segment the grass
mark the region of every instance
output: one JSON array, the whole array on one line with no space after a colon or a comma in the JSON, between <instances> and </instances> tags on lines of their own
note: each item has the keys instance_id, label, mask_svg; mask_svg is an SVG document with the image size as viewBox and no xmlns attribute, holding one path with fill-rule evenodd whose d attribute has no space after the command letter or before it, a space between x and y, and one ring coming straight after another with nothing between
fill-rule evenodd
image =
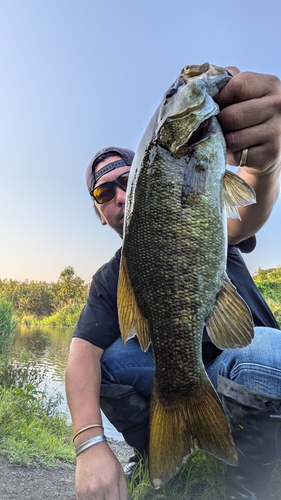
<instances>
[{"instance_id":1,"label":"grass","mask_svg":"<svg viewBox=\"0 0 281 500\"><path fill-rule=\"evenodd\" d=\"M226 465L222 462L209 455L202 452L196 452L186 463L175 477L160 488L156 490L151 486L149 479L147 461L140 461L135 470L132 478L128 483L128 487L131 500L225 500L225 475ZM281 500L281 459L276 464L272 474L269 488L271 493L270 500Z\"/></svg>"},{"instance_id":2,"label":"grass","mask_svg":"<svg viewBox=\"0 0 281 500\"><path fill-rule=\"evenodd\" d=\"M14 318L14 310L12 304L11 304L5 300L0 300L0 355L5 355L9 353L12 346L14 336L17 324Z\"/></svg>"},{"instance_id":3,"label":"grass","mask_svg":"<svg viewBox=\"0 0 281 500\"><path fill-rule=\"evenodd\" d=\"M21 322L26 324L27 326L34 325L65 328L74 327L78 319L82 309L84 305L84 302L78 302L73 305L68 305L64 306L52 315L39 318L31 314L22 316Z\"/></svg>"},{"instance_id":4,"label":"grass","mask_svg":"<svg viewBox=\"0 0 281 500\"><path fill-rule=\"evenodd\" d=\"M23 389L16 388L10 389L1 388L0 395L1 400L0 405L0 452L6 454L10 462L22 465L39 464L51 469L62 461L74 463L75 459L74 449L71 443L71 430L65 415L58 413L53 414L48 413L48 405L42 396L33 386L27 386Z\"/></svg>"},{"instance_id":5,"label":"grass","mask_svg":"<svg viewBox=\"0 0 281 500\"><path fill-rule=\"evenodd\" d=\"M149 480L147 462L145 461L140 461L128 486L131 500L221 500L225 500L225 482L224 478L225 470L225 465L220 461L202 452L197 452L189 459L176 476L157 490L152 487Z\"/></svg>"}]
</instances>

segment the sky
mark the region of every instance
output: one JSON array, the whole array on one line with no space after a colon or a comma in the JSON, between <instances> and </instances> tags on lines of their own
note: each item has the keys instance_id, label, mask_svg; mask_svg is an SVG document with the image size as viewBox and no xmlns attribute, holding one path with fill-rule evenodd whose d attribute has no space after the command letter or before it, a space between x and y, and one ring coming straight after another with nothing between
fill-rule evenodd
<instances>
[{"instance_id":1,"label":"sky","mask_svg":"<svg viewBox=\"0 0 281 500\"><path fill-rule=\"evenodd\" d=\"M97 150L110 145L136 149L151 117L167 89L185 65L209 62L220 66L235 65L242 71L274 74L281 78L280 40L281 4L279 0L215 0L190 2L159 0L0 0L0 202L0 278L55 282L65 266L72 266L76 274L89 283L94 272L112 257L121 244L121 239L110 228L102 226L94 212L85 183L85 169ZM257 236L258 242L255 251L245 257L250 272L281 265L281 196L279 198L268 221Z\"/></svg>"}]
</instances>

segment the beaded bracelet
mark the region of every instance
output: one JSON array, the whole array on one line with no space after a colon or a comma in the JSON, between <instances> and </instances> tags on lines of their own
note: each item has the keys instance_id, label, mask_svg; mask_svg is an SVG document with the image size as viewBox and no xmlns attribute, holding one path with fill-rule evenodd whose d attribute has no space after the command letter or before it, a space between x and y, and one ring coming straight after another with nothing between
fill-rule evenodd
<instances>
[{"instance_id":1,"label":"beaded bracelet","mask_svg":"<svg viewBox=\"0 0 281 500\"><path fill-rule=\"evenodd\" d=\"M81 429L74 434L73 439L73 443L75 439L75 438L83 432L91 428L94 428L99 427L103 429L104 430L103 426L100 424L92 424L88 426Z\"/></svg>"},{"instance_id":2,"label":"beaded bracelet","mask_svg":"<svg viewBox=\"0 0 281 500\"><path fill-rule=\"evenodd\" d=\"M99 435L97 436L92 438L83 443L76 448L76 457L81 453L88 448L97 444L104 441L107 441L105 435Z\"/></svg>"}]
</instances>

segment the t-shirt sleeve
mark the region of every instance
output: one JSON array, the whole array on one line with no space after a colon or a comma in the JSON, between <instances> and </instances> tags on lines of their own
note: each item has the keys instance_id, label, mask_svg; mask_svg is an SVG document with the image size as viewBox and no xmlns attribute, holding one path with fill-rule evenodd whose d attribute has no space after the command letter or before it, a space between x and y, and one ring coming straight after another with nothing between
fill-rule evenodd
<instances>
[{"instance_id":1,"label":"t-shirt sleeve","mask_svg":"<svg viewBox=\"0 0 281 500\"><path fill-rule=\"evenodd\" d=\"M119 250L111 260L101 268L97 272L93 277L86 303L81 312L73 333L73 337L78 337L87 341L103 349L105 349L115 341L120 336L120 332L118 320L117 305L117 288L121 251Z\"/></svg>"}]
</instances>

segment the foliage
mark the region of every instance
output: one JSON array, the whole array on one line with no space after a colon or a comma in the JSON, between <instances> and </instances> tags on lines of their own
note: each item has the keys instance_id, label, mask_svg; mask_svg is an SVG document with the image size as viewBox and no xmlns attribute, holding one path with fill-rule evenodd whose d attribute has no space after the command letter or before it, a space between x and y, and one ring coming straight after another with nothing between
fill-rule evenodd
<instances>
[{"instance_id":1,"label":"foliage","mask_svg":"<svg viewBox=\"0 0 281 500\"><path fill-rule=\"evenodd\" d=\"M87 292L87 288L83 279L75 275L74 269L70 265L61 272L59 277L57 283L54 284L53 290L59 302L60 307L68 305L73 305L75 301L83 301Z\"/></svg>"},{"instance_id":2,"label":"foliage","mask_svg":"<svg viewBox=\"0 0 281 500\"><path fill-rule=\"evenodd\" d=\"M35 363L33 356L23 351L19 358L15 359L10 356L0 358L0 452L6 454L11 462L15 462L22 465L28 465L35 462L48 467L54 467L61 460L73 462L75 457L73 447L71 443L71 429L65 414L58 412L62 397L59 393L48 397L44 385L47 373ZM38 389L41 385L42 389Z\"/></svg>"},{"instance_id":3,"label":"foliage","mask_svg":"<svg viewBox=\"0 0 281 500\"><path fill-rule=\"evenodd\" d=\"M187 461L185 465L174 478L156 490L152 487L149 480L147 462L142 460L138 464L130 481L128 486L131 500L213 500L224 500L225 496L225 466L222 462L207 454L202 452L197 452Z\"/></svg>"},{"instance_id":4,"label":"foliage","mask_svg":"<svg viewBox=\"0 0 281 500\"><path fill-rule=\"evenodd\" d=\"M204 452L199 451L192 455L176 476L161 487L155 490L150 483L149 478L147 461L142 460L138 463L131 479L127 481L131 500L225 500L225 480L226 464ZM281 460L278 460L271 475L269 488L271 493L271 498L275 500L280 500L281 486Z\"/></svg>"},{"instance_id":5,"label":"foliage","mask_svg":"<svg viewBox=\"0 0 281 500\"><path fill-rule=\"evenodd\" d=\"M12 305L5 300L0 300L0 355L7 355L11 348L17 324L14 318L14 310Z\"/></svg>"},{"instance_id":6,"label":"foliage","mask_svg":"<svg viewBox=\"0 0 281 500\"><path fill-rule=\"evenodd\" d=\"M62 308L52 315L44 318L38 323L43 326L70 327L72 327L77 321L81 311L83 303L78 302L72 305L67 305Z\"/></svg>"},{"instance_id":7,"label":"foliage","mask_svg":"<svg viewBox=\"0 0 281 500\"><path fill-rule=\"evenodd\" d=\"M62 308L67 307L82 308L87 296L88 288L83 279L75 275L74 269L69 265L61 272L57 281L49 283L25 280L23 282L15 280L0 280L0 300L3 299L12 303L15 310L22 320L28 323L29 321L36 322L44 317L49 317L55 314Z\"/></svg>"},{"instance_id":8,"label":"foliage","mask_svg":"<svg viewBox=\"0 0 281 500\"><path fill-rule=\"evenodd\" d=\"M22 351L17 358L10 356L9 357L5 356L0 358L0 386L7 388L15 387L18 388L23 388L27 385L37 386L43 386L47 376L47 369L45 369L36 365L35 360L32 354Z\"/></svg>"},{"instance_id":9,"label":"foliage","mask_svg":"<svg viewBox=\"0 0 281 500\"><path fill-rule=\"evenodd\" d=\"M34 386L26 384L24 388L0 388L0 452L5 453L10 461L23 465L28 465L35 462L49 468L56 466L62 460L70 462L74 462L74 451L71 442L71 431L64 414L53 412L49 413L50 401L46 403L46 398L43 392L36 390Z\"/></svg>"},{"instance_id":10,"label":"foliage","mask_svg":"<svg viewBox=\"0 0 281 500\"><path fill-rule=\"evenodd\" d=\"M272 268L265 270L259 268L257 272L253 276L254 281L256 285L264 297L275 316L281 326L281 266L277 266L276 268Z\"/></svg>"}]
</instances>

